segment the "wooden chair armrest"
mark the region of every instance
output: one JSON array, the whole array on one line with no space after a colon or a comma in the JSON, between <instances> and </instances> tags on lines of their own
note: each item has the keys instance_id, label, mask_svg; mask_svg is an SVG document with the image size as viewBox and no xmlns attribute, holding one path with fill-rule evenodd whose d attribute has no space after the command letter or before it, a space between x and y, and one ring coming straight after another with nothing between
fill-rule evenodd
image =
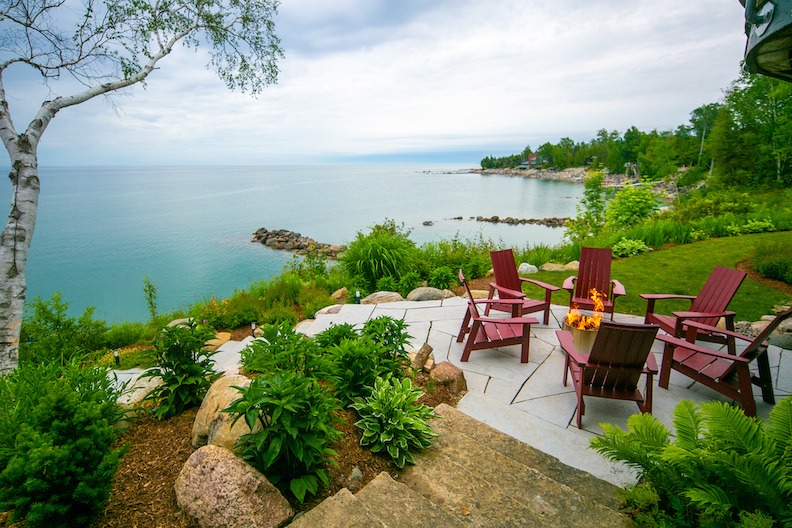
<instances>
[{"instance_id":1,"label":"wooden chair armrest","mask_svg":"<svg viewBox=\"0 0 792 528\"><path fill-rule=\"evenodd\" d=\"M613 279L611 280L612 286L612 297L615 298L619 296L625 296L626 292L625 287L617 280Z\"/></svg>"},{"instance_id":2,"label":"wooden chair armrest","mask_svg":"<svg viewBox=\"0 0 792 528\"><path fill-rule=\"evenodd\" d=\"M504 294L508 295L513 298L523 298L527 295L524 292L510 289L499 285L495 283L490 283L490 292L497 290L499 294Z\"/></svg>"},{"instance_id":3,"label":"wooden chair armrest","mask_svg":"<svg viewBox=\"0 0 792 528\"><path fill-rule=\"evenodd\" d=\"M487 323L506 324L528 324L526 325L535 324L539 324L538 319L531 317L521 317L499 318L480 317L479 321Z\"/></svg>"},{"instance_id":4,"label":"wooden chair armrest","mask_svg":"<svg viewBox=\"0 0 792 528\"><path fill-rule=\"evenodd\" d=\"M571 276L564 280L564 281L562 285L562 288L570 292L570 294L573 292L574 288L574 284L576 280L576 276Z\"/></svg>"},{"instance_id":5,"label":"wooden chair armrest","mask_svg":"<svg viewBox=\"0 0 792 528\"><path fill-rule=\"evenodd\" d=\"M694 352L732 361L736 361L748 364L752 360L742 357L720 352L691 343L687 341L664 334L660 334L655 338L673 346L671 347L667 347L664 351L664 355L668 353L673 353L673 347L680 347Z\"/></svg>"},{"instance_id":6,"label":"wooden chair armrest","mask_svg":"<svg viewBox=\"0 0 792 528\"><path fill-rule=\"evenodd\" d=\"M720 328L702 323L697 321L685 321L682 326L692 327L698 329L703 330L714 333L718 333L726 336L730 336L747 342L751 342L754 340L742 334L729 330Z\"/></svg>"},{"instance_id":7,"label":"wooden chair armrest","mask_svg":"<svg viewBox=\"0 0 792 528\"><path fill-rule=\"evenodd\" d=\"M502 304L517 305L522 306L524 300L520 299L474 299L473 303L485 305L490 304Z\"/></svg>"},{"instance_id":8,"label":"wooden chair armrest","mask_svg":"<svg viewBox=\"0 0 792 528\"><path fill-rule=\"evenodd\" d=\"M552 292L557 291L561 289L560 287L556 286L533 279L526 278L520 277L520 281L533 284L544 289Z\"/></svg>"},{"instance_id":9,"label":"wooden chair armrest","mask_svg":"<svg viewBox=\"0 0 792 528\"><path fill-rule=\"evenodd\" d=\"M647 357L646 364L646 368L643 370L649 372L655 375L659 370L654 354L650 352Z\"/></svg>"},{"instance_id":10,"label":"wooden chair armrest","mask_svg":"<svg viewBox=\"0 0 792 528\"><path fill-rule=\"evenodd\" d=\"M683 299L692 300L696 299L696 296L685 295L669 294L639 294L640 297L647 300L653 300L676 299Z\"/></svg>"},{"instance_id":11,"label":"wooden chair armrest","mask_svg":"<svg viewBox=\"0 0 792 528\"><path fill-rule=\"evenodd\" d=\"M584 365L587 364L587 358L576 351L574 347L573 337L570 331L556 330L556 334L562 349L569 357L573 361L578 364Z\"/></svg>"},{"instance_id":12,"label":"wooden chair armrest","mask_svg":"<svg viewBox=\"0 0 792 528\"><path fill-rule=\"evenodd\" d=\"M680 319L688 319L722 317L733 317L737 314L733 311L715 312L702 312L680 311L673 311L673 315Z\"/></svg>"}]
</instances>

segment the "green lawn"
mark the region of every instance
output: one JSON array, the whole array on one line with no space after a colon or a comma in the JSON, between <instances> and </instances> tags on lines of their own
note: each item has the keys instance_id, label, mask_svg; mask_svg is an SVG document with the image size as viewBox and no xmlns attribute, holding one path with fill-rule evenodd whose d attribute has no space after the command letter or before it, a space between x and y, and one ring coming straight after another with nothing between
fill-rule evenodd
<instances>
[{"instance_id":1,"label":"green lawn","mask_svg":"<svg viewBox=\"0 0 792 528\"><path fill-rule=\"evenodd\" d=\"M668 293L696 295L716 264L734 268L738 262L750 259L756 246L763 243L778 242L792 243L792 231L712 239L614 261L612 265L612 277L622 282L628 294L617 299L616 312L641 315L645 313L646 302L638 296L642 293ZM728 308L737 313L736 320L757 320L763 315L771 313L774 305L791 303L792 297L777 290L762 285L746 278ZM540 272L530 277L560 286L569 273L558 272ZM669 313L673 310L683 310L689 308L689 303L684 301L659 301L655 309L662 313ZM561 291L554 294L553 302L559 304L568 303L568 293ZM528 290L529 296L535 292Z\"/></svg>"}]
</instances>

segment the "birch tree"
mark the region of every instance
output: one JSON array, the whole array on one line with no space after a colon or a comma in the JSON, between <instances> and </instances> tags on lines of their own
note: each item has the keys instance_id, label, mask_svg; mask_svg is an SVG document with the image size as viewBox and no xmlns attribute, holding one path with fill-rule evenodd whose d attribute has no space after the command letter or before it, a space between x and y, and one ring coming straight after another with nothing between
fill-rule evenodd
<instances>
[{"instance_id":1,"label":"birch tree","mask_svg":"<svg viewBox=\"0 0 792 528\"><path fill-rule=\"evenodd\" d=\"M12 168L9 176L12 186L8 220L0 238L0 373L14 369L18 362L18 344L26 291L25 273L27 257L34 231L41 183L38 174L38 148L43 134L59 111L143 82L179 44L190 47L207 46L211 49L209 65L229 87L255 94L278 79L277 60L283 57L273 20L278 6L278 0L0 0L0 134ZM53 98L44 101L31 121L23 128L14 123L3 79L25 68L32 69L48 87ZM73 87L75 79L79 88L70 93L58 94L65 83ZM26 94L13 94L23 99Z\"/></svg>"}]
</instances>

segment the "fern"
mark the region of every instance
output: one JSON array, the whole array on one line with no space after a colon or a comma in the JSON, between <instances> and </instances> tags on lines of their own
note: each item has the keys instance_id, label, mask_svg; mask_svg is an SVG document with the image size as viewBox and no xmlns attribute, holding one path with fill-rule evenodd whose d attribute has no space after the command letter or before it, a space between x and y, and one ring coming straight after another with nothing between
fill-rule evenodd
<instances>
[{"instance_id":1,"label":"fern","mask_svg":"<svg viewBox=\"0 0 792 528\"><path fill-rule=\"evenodd\" d=\"M652 415L634 415L629 418L627 432L611 425L603 424L604 436L591 440L591 447L610 460L620 461L638 469L642 480L656 490L659 500L658 520L672 516L677 525L727 526L736 525L746 512L769 518L788 528L792 528L792 397L779 402L771 412L767 422L746 416L740 409L721 402L709 402L697 407L689 401L680 402L674 412L675 438L672 444L669 440L670 432Z\"/></svg>"}]
</instances>

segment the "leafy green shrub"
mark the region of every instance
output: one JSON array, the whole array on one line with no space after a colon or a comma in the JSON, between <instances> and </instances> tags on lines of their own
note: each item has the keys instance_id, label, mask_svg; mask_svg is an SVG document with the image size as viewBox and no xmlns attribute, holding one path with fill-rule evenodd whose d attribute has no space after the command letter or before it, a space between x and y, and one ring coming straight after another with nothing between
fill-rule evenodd
<instances>
[{"instance_id":1,"label":"leafy green shrub","mask_svg":"<svg viewBox=\"0 0 792 528\"><path fill-rule=\"evenodd\" d=\"M13 510L13 520L25 519L27 526L36 527L87 526L93 517L102 510L110 492L113 476L124 449L111 449L118 431L113 425L124 415L116 403L121 391L109 379L107 370L100 368L80 368L76 362L68 362L62 366L56 363L36 365L24 364L0 380L0 510Z\"/></svg>"},{"instance_id":2,"label":"leafy green shrub","mask_svg":"<svg viewBox=\"0 0 792 528\"><path fill-rule=\"evenodd\" d=\"M387 220L382 224L373 226L369 234L358 233L356 239L348 247L340 257L339 261L350 277L359 277L363 279L368 290L375 288L379 279L388 276L398 278L403 274L413 270L416 263L416 246L409 238L409 231L405 230L403 226L399 226L392 220Z\"/></svg>"},{"instance_id":3,"label":"leafy green shrub","mask_svg":"<svg viewBox=\"0 0 792 528\"><path fill-rule=\"evenodd\" d=\"M348 404L353 398L369 394L376 378L387 369L381 363L384 349L368 338L360 338L356 340L344 340L338 344L327 349L324 356L326 363L324 369L327 378L333 387L335 396L340 399L343 404Z\"/></svg>"},{"instance_id":4,"label":"leafy green shrub","mask_svg":"<svg viewBox=\"0 0 792 528\"><path fill-rule=\"evenodd\" d=\"M190 311L190 316L197 321L202 321L216 330L231 330L248 325L253 322L262 320L263 301L248 291L241 290L234 293L230 298L221 300L213 297L204 303L196 305Z\"/></svg>"},{"instance_id":5,"label":"leafy green shrub","mask_svg":"<svg viewBox=\"0 0 792 528\"><path fill-rule=\"evenodd\" d=\"M67 314L69 303L63 301L61 294L57 291L47 302L37 296L32 302L30 309L22 324L19 350L20 361L47 362L54 360L65 362L74 357L79 357L89 352L103 348L106 323L93 318L94 307L88 307L80 317L76 319Z\"/></svg>"},{"instance_id":6,"label":"leafy green shrub","mask_svg":"<svg viewBox=\"0 0 792 528\"><path fill-rule=\"evenodd\" d=\"M357 339L360 334L355 330L354 325L347 323L343 323L341 324L331 324L331 326L314 336L314 340L319 347L323 349L331 347L340 344L343 340Z\"/></svg>"},{"instance_id":7,"label":"leafy green shrub","mask_svg":"<svg viewBox=\"0 0 792 528\"><path fill-rule=\"evenodd\" d=\"M429 286L440 289L448 289L457 283L456 273L449 266L440 266L440 267L433 269L428 282Z\"/></svg>"},{"instance_id":8,"label":"leafy green shrub","mask_svg":"<svg viewBox=\"0 0 792 528\"><path fill-rule=\"evenodd\" d=\"M396 278L390 275L388 276L381 277L377 280L375 289L378 291L386 291L393 292L397 291L398 287L398 282Z\"/></svg>"},{"instance_id":9,"label":"leafy green shrub","mask_svg":"<svg viewBox=\"0 0 792 528\"><path fill-rule=\"evenodd\" d=\"M415 271L411 271L404 274L399 278L398 287L398 291L405 297L413 290L417 288L421 285L421 278L419 274Z\"/></svg>"},{"instance_id":10,"label":"leafy green shrub","mask_svg":"<svg viewBox=\"0 0 792 528\"><path fill-rule=\"evenodd\" d=\"M243 417L252 432L241 437L236 446L239 455L267 476L270 481L281 489L289 489L301 504L307 494L316 494L320 483L328 485L326 466L336 464L332 457L338 456L329 446L342 435L333 426L333 415L339 408L338 401L319 385L317 381L296 373L278 372L271 376L264 376L253 380L248 388L237 388L241 395L225 411L234 415L234 423Z\"/></svg>"},{"instance_id":11,"label":"leafy green shrub","mask_svg":"<svg viewBox=\"0 0 792 528\"><path fill-rule=\"evenodd\" d=\"M612 250L614 256L620 258L638 255L649 250L649 249L643 241L623 238L620 241L613 245Z\"/></svg>"},{"instance_id":12,"label":"leafy green shrub","mask_svg":"<svg viewBox=\"0 0 792 528\"><path fill-rule=\"evenodd\" d=\"M298 297L298 303L302 309L304 316L308 318L313 318L316 313L323 308L337 303L336 299L330 296L327 291L319 287L308 284L301 291Z\"/></svg>"},{"instance_id":13,"label":"leafy green shrub","mask_svg":"<svg viewBox=\"0 0 792 528\"><path fill-rule=\"evenodd\" d=\"M633 226L651 216L657 210L658 205L654 195L650 189L642 187L624 187L616 193L614 197L608 205L606 215L608 225L617 229L623 229Z\"/></svg>"},{"instance_id":14,"label":"leafy green shrub","mask_svg":"<svg viewBox=\"0 0 792 528\"><path fill-rule=\"evenodd\" d=\"M361 331L362 338L367 338L379 346L379 374L386 373L401 379L406 374L406 368L409 364L409 356L406 349L410 336L407 332L407 325L402 319L396 319L386 316L381 316L365 322Z\"/></svg>"},{"instance_id":15,"label":"leafy green shrub","mask_svg":"<svg viewBox=\"0 0 792 528\"><path fill-rule=\"evenodd\" d=\"M288 273L284 273L273 279L268 283L266 288L261 296L261 301L266 309L277 306L290 307L298 303L299 296L305 284L297 274Z\"/></svg>"},{"instance_id":16,"label":"leafy green shrub","mask_svg":"<svg viewBox=\"0 0 792 528\"><path fill-rule=\"evenodd\" d=\"M292 327L296 325L298 321L298 317L291 309L280 306L275 306L264 311L259 317L258 322L261 324L272 324L276 325L285 324Z\"/></svg>"},{"instance_id":17,"label":"leafy green shrub","mask_svg":"<svg viewBox=\"0 0 792 528\"><path fill-rule=\"evenodd\" d=\"M273 325L261 326L262 335L260 339L256 339L247 347L241 351L241 362L246 371L269 374L284 370L309 376L315 368L318 357L318 347L312 339L300 333L296 332L292 326L288 324Z\"/></svg>"},{"instance_id":18,"label":"leafy green shrub","mask_svg":"<svg viewBox=\"0 0 792 528\"><path fill-rule=\"evenodd\" d=\"M432 439L438 435L430 429L427 420L437 417L431 408L416 402L423 395L419 389L415 389L409 379L402 380L377 378L370 396L364 398L356 398L351 406L356 410L361 418L355 425L363 430L361 445L370 445L373 452L386 452L400 469L407 463L414 464L414 459L409 449L413 447L423 449L431 446Z\"/></svg>"},{"instance_id":19,"label":"leafy green shrub","mask_svg":"<svg viewBox=\"0 0 792 528\"><path fill-rule=\"evenodd\" d=\"M161 378L163 383L152 390L143 401L151 401L155 403L154 414L159 420L179 414L186 409L199 405L212 384L220 375L213 370L214 361L210 358L214 353L205 350L205 343L215 335L207 327L197 325L192 321L186 324L163 328L155 343L154 355L156 366L144 372L142 377Z\"/></svg>"},{"instance_id":20,"label":"leafy green shrub","mask_svg":"<svg viewBox=\"0 0 792 528\"><path fill-rule=\"evenodd\" d=\"M149 342L155 337L148 326L139 322L124 322L111 325L107 330L104 337L104 347L112 349L120 348L128 345L139 344Z\"/></svg>"},{"instance_id":21,"label":"leafy green shrub","mask_svg":"<svg viewBox=\"0 0 792 528\"><path fill-rule=\"evenodd\" d=\"M658 493L660 509L673 516L681 516L687 524L727 526L737 522L742 512L759 512L786 525L792 520L792 488L789 484L789 476L792 472L792 434L792 395L778 402L771 412L767 422L745 416L741 409L722 402L707 402L698 407L690 401L681 401L674 410L675 437L672 444L670 431L651 414L634 415L629 418L627 432L608 424L602 424L604 435L590 440L591 447L610 460L621 461L639 471L640 479L651 485Z\"/></svg>"},{"instance_id":22,"label":"leafy green shrub","mask_svg":"<svg viewBox=\"0 0 792 528\"><path fill-rule=\"evenodd\" d=\"M788 244L777 243L775 244L767 244L757 247L752 263L754 269L764 276L772 279L786 282L792 285L792 247Z\"/></svg>"},{"instance_id":23,"label":"leafy green shrub","mask_svg":"<svg viewBox=\"0 0 792 528\"><path fill-rule=\"evenodd\" d=\"M478 278L484 275L489 269L489 251L496 249L495 243L480 236L478 239L466 239L454 238L450 240L443 240L423 244L418 251L419 270L422 276L428 277L432 270L442 266L446 266L454 270L462 268L468 278Z\"/></svg>"}]
</instances>

